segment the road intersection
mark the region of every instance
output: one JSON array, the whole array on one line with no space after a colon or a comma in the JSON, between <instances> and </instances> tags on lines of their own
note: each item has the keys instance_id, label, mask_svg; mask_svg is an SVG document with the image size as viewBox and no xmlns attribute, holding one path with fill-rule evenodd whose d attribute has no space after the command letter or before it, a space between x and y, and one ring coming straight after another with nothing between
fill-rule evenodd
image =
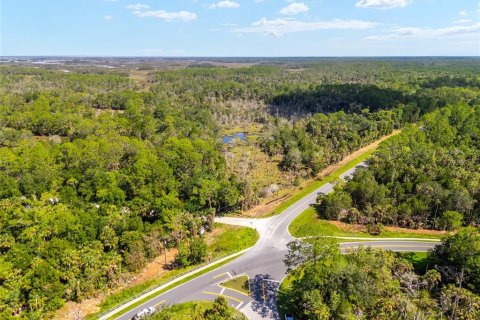
<instances>
[{"instance_id":1,"label":"road intersection","mask_svg":"<svg viewBox=\"0 0 480 320\"><path fill-rule=\"evenodd\" d=\"M315 202L319 193L327 194L333 191L334 184L327 183L289 207L279 215L265 219L223 218L217 218L216 222L255 228L260 236L259 241L251 248L236 259L214 270L199 276L168 291L158 295L150 300L116 318L122 320L131 319L138 311L151 306L166 306L183 302L203 300L213 300L219 296L224 296L229 302L231 306L241 311L250 319L279 319L276 307L276 293L280 283L287 273L283 260L287 252L287 243L295 239L288 231L289 224L302 212ZM369 246L387 249L395 251L427 251L434 246L434 242L400 240L389 241L385 240L363 241L344 243L340 245L342 250L354 249L360 246ZM234 290L220 286L222 282L240 275L247 275L250 279L250 296ZM342 179L351 175L358 166L341 175ZM107 319L121 310L118 309L100 319Z\"/></svg>"}]
</instances>

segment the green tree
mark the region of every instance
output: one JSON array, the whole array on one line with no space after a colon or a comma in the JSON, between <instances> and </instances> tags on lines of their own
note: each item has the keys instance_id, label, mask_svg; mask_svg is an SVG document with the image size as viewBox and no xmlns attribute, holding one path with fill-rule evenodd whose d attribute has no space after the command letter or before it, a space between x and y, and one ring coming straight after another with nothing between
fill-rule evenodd
<instances>
[{"instance_id":1,"label":"green tree","mask_svg":"<svg viewBox=\"0 0 480 320\"><path fill-rule=\"evenodd\" d=\"M454 211L445 211L442 215L438 220L438 225L441 229L450 231L459 229L462 225L463 220L463 216L461 213Z\"/></svg>"},{"instance_id":2,"label":"green tree","mask_svg":"<svg viewBox=\"0 0 480 320\"><path fill-rule=\"evenodd\" d=\"M213 305L211 309L207 309L204 313L204 316L206 320L227 320L232 319L232 314L229 307L228 302L224 297L220 296L215 299L215 300Z\"/></svg>"},{"instance_id":3,"label":"green tree","mask_svg":"<svg viewBox=\"0 0 480 320\"><path fill-rule=\"evenodd\" d=\"M432 252L431 256L432 262L441 273L446 283L454 283L471 291L478 294L480 291L480 229L472 227L468 227L459 230L456 234L445 237L440 245L436 246Z\"/></svg>"}]
</instances>

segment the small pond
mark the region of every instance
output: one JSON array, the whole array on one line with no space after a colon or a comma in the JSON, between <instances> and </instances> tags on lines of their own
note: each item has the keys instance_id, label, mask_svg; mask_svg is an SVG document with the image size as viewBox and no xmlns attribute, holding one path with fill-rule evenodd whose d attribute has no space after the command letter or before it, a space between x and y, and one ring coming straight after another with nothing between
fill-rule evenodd
<instances>
[{"instance_id":1,"label":"small pond","mask_svg":"<svg viewBox=\"0 0 480 320\"><path fill-rule=\"evenodd\" d=\"M223 137L223 143L226 144L231 143L234 139L238 139L241 141L245 141L247 136L248 135L244 132L238 132L231 135L227 135Z\"/></svg>"}]
</instances>

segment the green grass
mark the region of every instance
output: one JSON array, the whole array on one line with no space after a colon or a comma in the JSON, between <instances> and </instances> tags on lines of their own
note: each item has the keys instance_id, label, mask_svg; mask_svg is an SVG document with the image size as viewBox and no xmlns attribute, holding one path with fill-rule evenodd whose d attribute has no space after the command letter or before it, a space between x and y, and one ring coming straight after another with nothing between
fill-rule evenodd
<instances>
[{"instance_id":1,"label":"green grass","mask_svg":"<svg viewBox=\"0 0 480 320\"><path fill-rule=\"evenodd\" d=\"M220 284L221 286L241 292L248 295L250 294L249 285L249 277L245 275L246 276L240 276L229 280Z\"/></svg>"},{"instance_id":2,"label":"green grass","mask_svg":"<svg viewBox=\"0 0 480 320\"><path fill-rule=\"evenodd\" d=\"M413 266L416 273L421 274L425 274L426 271L428 267L428 253L426 252L400 252L395 254L398 254L396 255L410 262Z\"/></svg>"},{"instance_id":3,"label":"green grass","mask_svg":"<svg viewBox=\"0 0 480 320\"><path fill-rule=\"evenodd\" d=\"M395 253L397 256L402 258L406 260L412 264L416 273L420 274L424 274L426 272L428 264L428 253L424 252L401 252ZM285 294L289 289L291 285L295 278L292 274L288 274L283 281L280 286L279 292L277 300L277 307L280 315L280 319L284 319L284 314L291 311L289 302Z\"/></svg>"},{"instance_id":4,"label":"green grass","mask_svg":"<svg viewBox=\"0 0 480 320\"><path fill-rule=\"evenodd\" d=\"M379 238L411 238L434 239L441 239L442 235L435 235L416 233L407 233L388 231L383 231L379 236L373 236L366 232L354 232L343 230L325 220L318 219L317 214L314 208L310 207L299 215L289 226L289 230L292 235L296 237L324 236L345 237Z\"/></svg>"},{"instance_id":5,"label":"green grass","mask_svg":"<svg viewBox=\"0 0 480 320\"><path fill-rule=\"evenodd\" d=\"M285 319L285 314L287 313L291 313L291 309L288 301L285 294L291 286L291 284L294 279L295 278L291 275L293 274L288 274L284 279L280 286L278 293L277 300L277 308L279 313L280 319Z\"/></svg>"},{"instance_id":6,"label":"green grass","mask_svg":"<svg viewBox=\"0 0 480 320\"><path fill-rule=\"evenodd\" d=\"M258 241L259 237L258 233L254 229L243 227L220 224L215 223L215 228L220 228L222 233L217 237L213 243L209 244L208 249L209 254L211 254L213 259L220 257L229 255L252 246Z\"/></svg>"},{"instance_id":7,"label":"green grass","mask_svg":"<svg viewBox=\"0 0 480 320\"><path fill-rule=\"evenodd\" d=\"M332 182L339 179L340 175L351 169L369 158L374 153L376 149L373 149L366 152L352 160L343 166L339 168L326 177L320 180L315 180L310 183L305 187L297 193L292 196L275 208L274 211L268 216L276 215L281 213L290 206L312 192L319 188L323 185L327 183Z\"/></svg>"},{"instance_id":8,"label":"green grass","mask_svg":"<svg viewBox=\"0 0 480 320\"><path fill-rule=\"evenodd\" d=\"M190 302L174 305L163 310L149 318L151 320L162 319L165 314L172 316L171 319L180 320L186 320L197 319L202 318L203 314L207 309L211 309L213 305L213 302L203 301L196 302ZM241 313L233 308L230 308L230 312L235 316L241 317Z\"/></svg>"},{"instance_id":9,"label":"green grass","mask_svg":"<svg viewBox=\"0 0 480 320\"><path fill-rule=\"evenodd\" d=\"M210 259L215 259L230 255L252 246L255 244L259 237L257 232L250 228L224 225L220 224L214 224L219 235L213 238L207 249L208 254ZM109 309L121 303L129 298L142 292L150 288L165 282L171 279L194 269L197 266L189 266L189 267L173 270L164 274L159 277L110 295L102 301L99 313ZM190 279L198 276L206 272L201 272L188 279ZM175 284L176 286L184 282L184 280ZM224 263L214 266L216 268L224 264Z\"/></svg>"}]
</instances>

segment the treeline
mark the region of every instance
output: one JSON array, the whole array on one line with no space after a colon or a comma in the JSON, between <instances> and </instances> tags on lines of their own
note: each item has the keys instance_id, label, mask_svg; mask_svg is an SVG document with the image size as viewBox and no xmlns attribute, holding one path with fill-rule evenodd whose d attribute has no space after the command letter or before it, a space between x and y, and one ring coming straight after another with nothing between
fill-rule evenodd
<instances>
[{"instance_id":1,"label":"treeline","mask_svg":"<svg viewBox=\"0 0 480 320\"><path fill-rule=\"evenodd\" d=\"M380 111L373 114L365 110L360 114L347 114L343 111L327 114L319 113L301 120L292 125L278 120L262 138L260 145L264 152L271 156L281 154L283 158L279 165L285 170L290 170L298 174L315 175L330 164L336 163L352 152L400 127L402 114L399 110L391 111Z\"/></svg>"},{"instance_id":2,"label":"treeline","mask_svg":"<svg viewBox=\"0 0 480 320\"><path fill-rule=\"evenodd\" d=\"M400 135L385 142L368 162L368 167L358 170L349 182L338 185L335 193L319 197L318 211L321 218L340 220L352 223L392 225L411 228L455 229L462 225L480 224L480 108L462 104L439 109L426 114L419 123L406 127Z\"/></svg>"},{"instance_id":3,"label":"treeline","mask_svg":"<svg viewBox=\"0 0 480 320\"><path fill-rule=\"evenodd\" d=\"M290 276L288 283L280 293L280 305L296 315L297 319L314 320L341 319L449 319L473 320L480 318L480 275L478 265L480 261L480 230L471 227L460 231L456 235L447 237L428 254L426 263L427 269L415 270L411 262L389 251L362 248L347 254L341 254L338 246L330 239L319 239L310 244L298 242L290 243L289 253L285 261L288 267L296 268Z\"/></svg>"}]
</instances>

